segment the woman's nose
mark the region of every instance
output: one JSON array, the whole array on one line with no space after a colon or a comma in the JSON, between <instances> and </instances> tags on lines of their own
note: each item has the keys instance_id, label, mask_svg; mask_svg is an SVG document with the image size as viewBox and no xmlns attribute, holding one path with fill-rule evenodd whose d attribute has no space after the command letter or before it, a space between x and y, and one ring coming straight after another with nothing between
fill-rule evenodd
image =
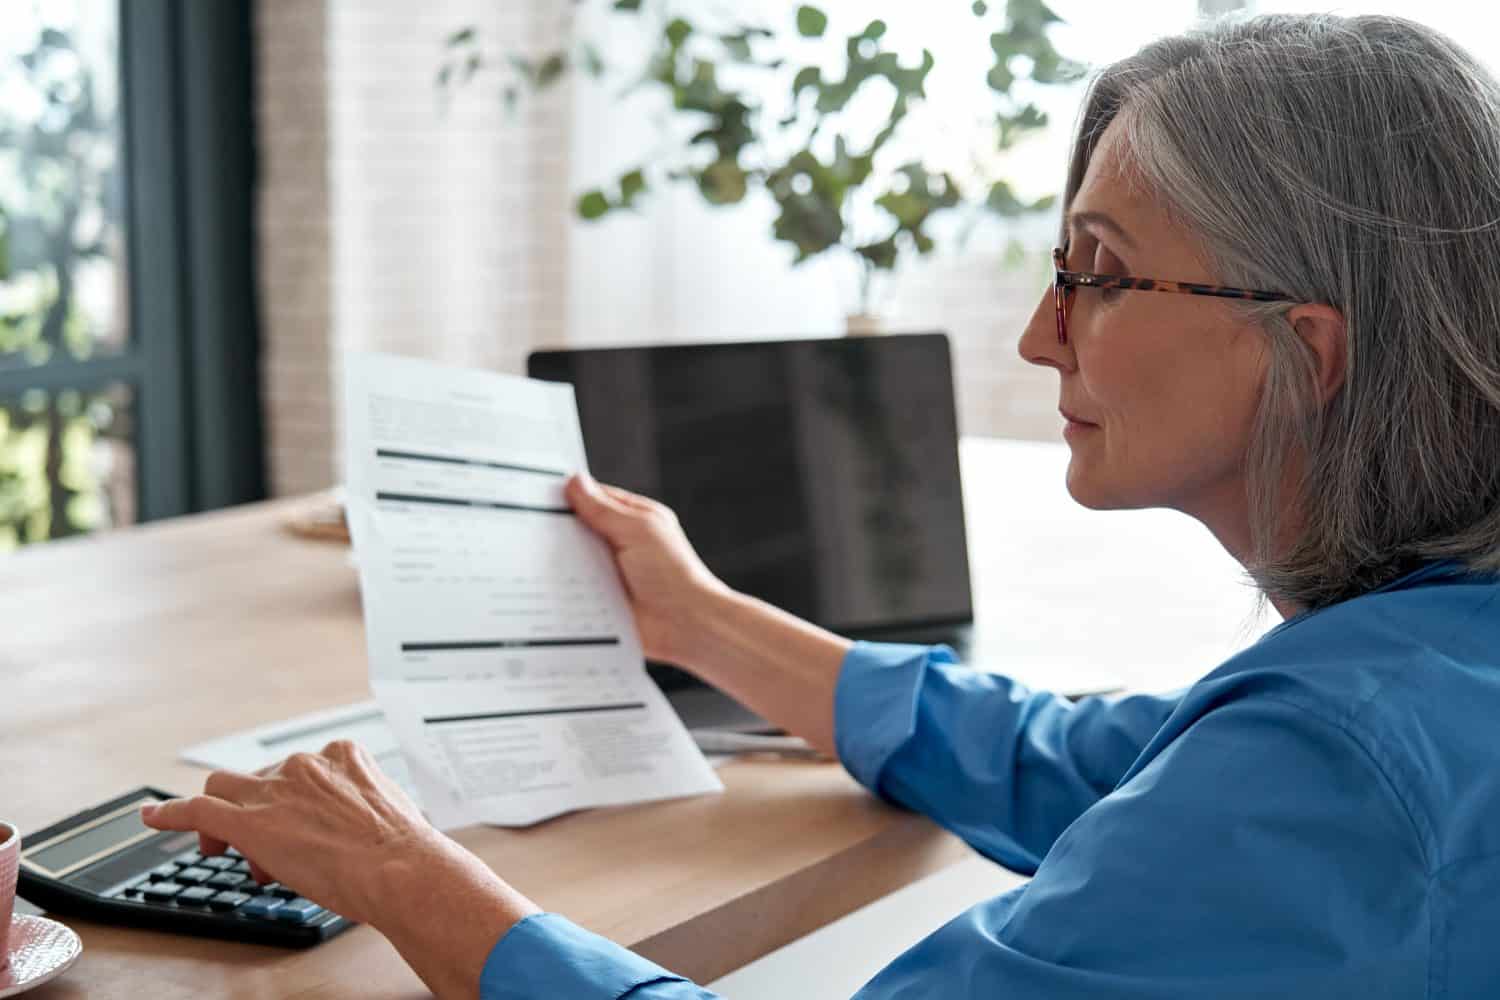
<instances>
[{"instance_id":1,"label":"woman's nose","mask_svg":"<svg viewBox=\"0 0 1500 1000\"><path fill-rule=\"evenodd\" d=\"M1055 303L1050 287L1041 296L1018 343L1018 351L1021 357L1029 363L1057 368L1061 371L1071 371L1076 365L1076 360L1071 346L1058 344Z\"/></svg>"}]
</instances>

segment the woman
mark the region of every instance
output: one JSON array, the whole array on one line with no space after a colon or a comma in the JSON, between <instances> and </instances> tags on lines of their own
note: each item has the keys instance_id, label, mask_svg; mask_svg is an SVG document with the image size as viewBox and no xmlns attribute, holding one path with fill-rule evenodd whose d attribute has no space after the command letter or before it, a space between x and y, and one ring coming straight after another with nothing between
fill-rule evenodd
<instances>
[{"instance_id":1,"label":"woman","mask_svg":"<svg viewBox=\"0 0 1500 1000\"><path fill-rule=\"evenodd\" d=\"M969 910L899 958L862 990L861 997L1278 997L1500 995L1500 593L1500 87L1458 47L1427 29L1391 18L1266 17L1158 42L1103 72L1092 87L1073 148L1055 289L1040 301L1019 346L1026 360L1058 371L1072 495L1091 508L1172 507L1201 520L1240 562L1287 621L1181 694L1072 702L953 666L946 649L852 643L725 588L702 566L668 510L642 497L577 479L567 489L578 514L612 546L649 656L680 664L840 759L873 792L927 813L996 861L1034 876L1027 886ZM320 755L297 755L263 777L214 773L203 796L158 805L146 817L157 828L199 830L209 850L234 843L267 874L388 935L434 991L447 996L671 999L705 995L696 987L536 906L427 824L360 751L336 744Z\"/></svg>"}]
</instances>

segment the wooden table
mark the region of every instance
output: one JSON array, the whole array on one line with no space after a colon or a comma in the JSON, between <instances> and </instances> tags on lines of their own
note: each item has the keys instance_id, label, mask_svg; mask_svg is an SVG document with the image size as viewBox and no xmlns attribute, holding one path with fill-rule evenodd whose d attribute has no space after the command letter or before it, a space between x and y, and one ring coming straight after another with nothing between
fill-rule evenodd
<instances>
[{"instance_id":1,"label":"wooden table","mask_svg":"<svg viewBox=\"0 0 1500 1000\"><path fill-rule=\"evenodd\" d=\"M0 815L28 831L144 783L186 793L200 788L205 772L175 760L182 746L367 696L367 674L356 574L343 547L293 538L280 527L303 501L281 501L36 548L0 559ZM457 838L536 901L704 983L966 855L966 849L926 820L879 804L834 765L741 760L722 769L725 795L574 814L524 831L468 829ZM1093 513L1072 502L1065 491L1066 448L1030 442L966 439L961 453L976 608L990 640L975 664L1064 690L1097 687L1101 671L1132 688L1159 688L1189 682L1251 639L1267 621L1248 619L1251 594L1236 582L1238 568L1198 524L1168 511ZM33 994L38 1000L75 996L377 997L422 994L420 983L378 934L360 927L309 951L296 952L74 923L84 938L85 956L62 980Z\"/></svg>"},{"instance_id":2,"label":"wooden table","mask_svg":"<svg viewBox=\"0 0 1500 1000\"><path fill-rule=\"evenodd\" d=\"M201 787L205 772L175 759L181 747L222 734L367 696L367 676L357 580L343 547L293 538L280 525L303 501L279 501L36 548L0 560L0 815L28 831L144 783L186 793ZM884 806L860 789L836 764L741 760L723 767L724 795L578 813L520 831L473 827L457 837L531 898L700 982L710 980L961 857L965 848L924 819ZM379 934L363 926L305 952L69 922L82 934L85 955L70 973L33 995L39 1000L73 997L379 997L423 995L421 984Z\"/></svg>"}]
</instances>

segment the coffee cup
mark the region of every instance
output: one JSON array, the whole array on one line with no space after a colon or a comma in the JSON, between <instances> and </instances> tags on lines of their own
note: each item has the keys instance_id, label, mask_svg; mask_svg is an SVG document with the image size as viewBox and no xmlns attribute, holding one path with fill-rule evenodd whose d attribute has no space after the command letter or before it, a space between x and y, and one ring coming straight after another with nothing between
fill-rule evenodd
<instances>
[{"instance_id":1,"label":"coffee cup","mask_svg":"<svg viewBox=\"0 0 1500 1000\"><path fill-rule=\"evenodd\" d=\"M19 830L12 825L0 821L0 971L8 966L10 957L9 943L18 877L21 842Z\"/></svg>"}]
</instances>

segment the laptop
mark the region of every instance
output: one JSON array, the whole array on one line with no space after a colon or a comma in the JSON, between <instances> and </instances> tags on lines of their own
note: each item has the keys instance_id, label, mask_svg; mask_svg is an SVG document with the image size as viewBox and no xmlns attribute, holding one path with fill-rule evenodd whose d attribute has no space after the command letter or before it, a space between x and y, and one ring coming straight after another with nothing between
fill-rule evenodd
<instances>
[{"instance_id":1,"label":"laptop","mask_svg":"<svg viewBox=\"0 0 1500 1000\"><path fill-rule=\"evenodd\" d=\"M530 377L573 384L591 473L597 478L669 504L707 567L727 584L847 637L894 642L949 643L963 656L975 643L950 346L944 333L536 351L527 358ZM754 730L766 724L722 694L672 666L647 665L688 726Z\"/></svg>"}]
</instances>

